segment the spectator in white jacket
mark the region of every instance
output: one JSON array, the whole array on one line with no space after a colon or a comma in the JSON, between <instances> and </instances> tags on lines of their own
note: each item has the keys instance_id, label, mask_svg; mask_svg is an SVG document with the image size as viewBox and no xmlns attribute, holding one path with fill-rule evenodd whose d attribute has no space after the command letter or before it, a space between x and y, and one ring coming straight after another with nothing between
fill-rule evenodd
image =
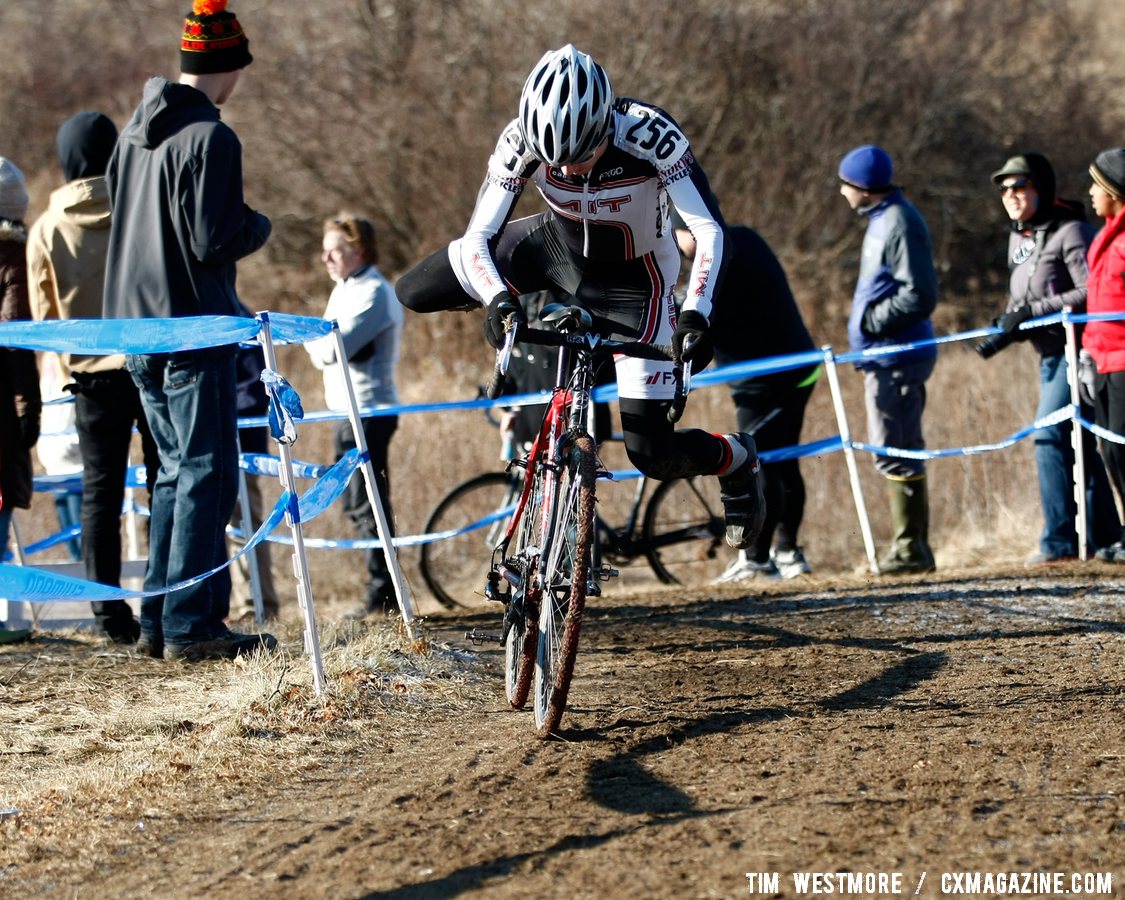
<instances>
[{"instance_id":1,"label":"spectator in white jacket","mask_svg":"<svg viewBox=\"0 0 1125 900\"><path fill-rule=\"evenodd\" d=\"M338 323L347 357L347 365L360 410L379 405L392 405L398 402L395 375L404 313L391 284L375 266L378 256L374 224L354 214L342 213L324 224L322 261L335 284L323 317ZM387 463L389 444L398 422L397 415L363 415L362 425L387 523L393 523ZM394 590L384 552L380 549L369 549L366 554L368 578L364 603L349 615L354 618L396 611ZM334 339L326 338L304 345L314 365L323 371L325 403L330 410L348 409L345 385ZM377 539L376 521L362 477L352 477L344 494L344 505L360 539ZM337 460L356 445L349 421L343 420L334 425L334 450Z\"/></svg>"}]
</instances>

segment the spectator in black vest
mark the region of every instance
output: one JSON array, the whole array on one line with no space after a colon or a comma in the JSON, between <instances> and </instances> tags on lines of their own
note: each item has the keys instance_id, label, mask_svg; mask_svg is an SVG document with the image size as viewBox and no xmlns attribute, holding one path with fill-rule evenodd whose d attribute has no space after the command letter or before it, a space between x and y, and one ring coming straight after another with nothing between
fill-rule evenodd
<instances>
[{"instance_id":1,"label":"spectator in black vest","mask_svg":"<svg viewBox=\"0 0 1125 900\"><path fill-rule=\"evenodd\" d=\"M711 331L716 365L722 365L811 350L815 347L799 311L782 266L764 239L748 226L727 226L732 248L725 278L715 302ZM793 578L811 571L797 538L807 497L797 458L762 464L767 513L761 532L750 547L742 551L718 581L723 582L755 578ZM820 370L819 363L795 369L740 379L729 383L739 430L753 436L759 453L799 444L805 409ZM674 222L676 241L685 257L691 259L696 248L691 233L681 220Z\"/></svg>"}]
</instances>

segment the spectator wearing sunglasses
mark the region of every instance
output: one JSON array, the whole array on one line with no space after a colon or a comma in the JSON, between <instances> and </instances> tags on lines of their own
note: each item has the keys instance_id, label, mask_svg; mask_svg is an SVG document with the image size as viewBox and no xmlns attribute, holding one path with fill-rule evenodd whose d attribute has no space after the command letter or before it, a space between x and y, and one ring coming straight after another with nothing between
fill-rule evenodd
<instances>
[{"instance_id":1,"label":"spectator wearing sunglasses","mask_svg":"<svg viewBox=\"0 0 1125 900\"><path fill-rule=\"evenodd\" d=\"M985 359L1015 341L1029 340L1039 355L1040 398L1035 415L1040 418L1070 403L1064 328L1059 324L1020 331L1020 325L1032 318L1049 315L1067 307L1080 312L1085 310L1087 273L1086 254L1095 232L1081 203L1056 197L1056 174L1049 160L1040 153L1026 152L1009 158L991 177L1010 221L1008 249L1009 295L1005 313L993 322L1003 331L976 346ZM1078 538L1075 526L1076 510L1072 478L1074 455L1071 444L1070 421L1035 431L1035 454L1044 524L1037 551L1026 560L1029 566L1049 565L1078 557ZM1088 540L1096 548L1110 545L1119 537L1120 525L1105 472L1091 435L1084 435L1084 454L1086 475Z\"/></svg>"}]
</instances>

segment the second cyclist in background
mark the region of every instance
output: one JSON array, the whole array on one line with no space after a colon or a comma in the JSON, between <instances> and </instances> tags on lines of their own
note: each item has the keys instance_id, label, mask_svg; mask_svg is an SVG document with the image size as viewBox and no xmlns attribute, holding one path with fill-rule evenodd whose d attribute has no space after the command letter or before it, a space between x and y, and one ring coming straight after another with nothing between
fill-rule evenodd
<instances>
[{"instance_id":1,"label":"second cyclist in background","mask_svg":"<svg viewBox=\"0 0 1125 900\"><path fill-rule=\"evenodd\" d=\"M721 365L813 350L815 345L803 320L782 266L764 238L747 226L728 226L730 257L723 283L715 300L711 322L716 364ZM750 547L742 550L718 581L722 582L756 578L793 578L811 572L797 539L805 507L806 491L797 458L762 464L766 513L762 530ZM735 380L729 384L739 430L752 435L759 452L799 445L806 406L820 371L819 363L805 367ZM683 221L674 216L675 237L685 258L693 259L697 244Z\"/></svg>"},{"instance_id":2,"label":"second cyclist in background","mask_svg":"<svg viewBox=\"0 0 1125 900\"><path fill-rule=\"evenodd\" d=\"M494 347L502 346L505 320L525 325L527 319L515 296L549 288L569 294L592 315L599 334L621 340L670 344L698 369L710 361L710 319L728 255L728 235L706 177L677 123L664 110L635 100L615 98L605 71L591 57L569 45L544 54L527 78L520 99L518 116L503 130L490 161L466 234L405 273L396 286L401 303L419 313L487 306L486 337ZM761 528L765 505L755 444L747 434L718 435L701 429L676 430L667 417L675 389L672 363L622 357L616 364L622 426L628 458L641 472L661 480L704 474L719 476L729 544L740 549L751 545ZM684 309L677 317L673 295L680 262L669 216L676 208L697 241ZM509 221L527 182L532 181L550 208L543 214Z\"/></svg>"}]
</instances>

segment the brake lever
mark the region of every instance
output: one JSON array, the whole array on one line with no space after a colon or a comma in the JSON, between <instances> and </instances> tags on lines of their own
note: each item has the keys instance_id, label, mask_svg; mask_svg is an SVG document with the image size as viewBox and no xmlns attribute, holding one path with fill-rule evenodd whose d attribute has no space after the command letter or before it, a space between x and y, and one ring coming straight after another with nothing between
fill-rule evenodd
<instances>
[{"instance_id":1,"label":"brake lever","mask_svg":"<svg viewBox=\"0 0 1125 900\"><path fill-rule=\"evenodd\" d=\"M489 399L496 399L503 393L507 374L513 354L518 328L511 317L504 319L505 337L504 344L496 353L496 359L493 374L486 389L486 394Z\"/></svg>"}]
</instances>

